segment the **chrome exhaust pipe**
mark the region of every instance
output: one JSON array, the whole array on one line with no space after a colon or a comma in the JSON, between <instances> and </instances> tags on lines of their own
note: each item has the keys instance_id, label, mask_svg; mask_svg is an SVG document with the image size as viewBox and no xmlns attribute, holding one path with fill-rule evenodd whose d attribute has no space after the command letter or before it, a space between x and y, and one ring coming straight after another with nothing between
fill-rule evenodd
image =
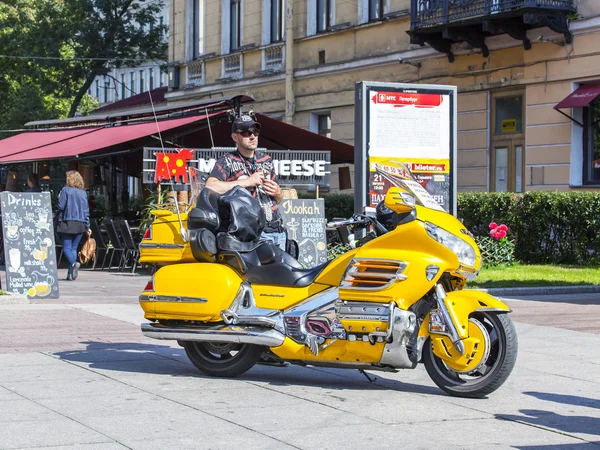
<instances>
[{"instance_id":1,"label":"chrome exhaust pipe","mask_svg":"<svg viewBox=\"0 0 600 450\"><path fill-rule=\"evenodd\" d=\"M244 327L240 326L208 327L203 328L197 327L171 327L156 323L142 323L141 330L144 336L156 339L167 340L229 343L252 344L271 347L276 347L283 344L285 337L282 333L273 329L251 326Z\"/></svg>"}]
</instances>

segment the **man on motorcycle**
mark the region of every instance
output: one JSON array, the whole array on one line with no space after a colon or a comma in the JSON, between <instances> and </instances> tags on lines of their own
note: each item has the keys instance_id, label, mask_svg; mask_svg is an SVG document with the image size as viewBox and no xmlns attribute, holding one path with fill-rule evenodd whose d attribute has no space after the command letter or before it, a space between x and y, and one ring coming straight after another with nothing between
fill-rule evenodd
<instances>
[{"instance_id":1,"label":"man on motorcycle","mask_svg":"<svg viewBox=\"0 0 600 450\"><path fill-rule=\"evenodd\" d=\"M285 251L286 247L286 236L282 218L278 209L278 205L283 197L282 190L275 180L276 175L271 157L262 151L257 151L258 141L261 125L253 119L251 115L243 114L234 120L231 137L236 144L237 150L218 159L206 183L206 187L222 194L237 186L241 186L249 190L260 203L266 218L266 224L261 237L272 242Z\"/></svg>"},{"instance_id":2,"label":"man on motorcycle","mask_svg":"<svg viewBox=\"0 0 600 450\"><path fill-rule=\"evenodd\" d=\"M275 181L276 175L272 158L262 151L257 151L258 141L261 125L257 122L250 115L242 114L233 121L231 137L236 144L237 150L218 159L206 183L206 187L222 194L237 186L241 186L249 190L259 202L265 214L266 222L261 238L272 242L285 252L286 249L286 236L282 218L278 209L278 204L282 201L283 195L280 187ZM259 363L271 365L283 366L287 364L267 350L262 356Z\"/></svg>"}]
</instances>

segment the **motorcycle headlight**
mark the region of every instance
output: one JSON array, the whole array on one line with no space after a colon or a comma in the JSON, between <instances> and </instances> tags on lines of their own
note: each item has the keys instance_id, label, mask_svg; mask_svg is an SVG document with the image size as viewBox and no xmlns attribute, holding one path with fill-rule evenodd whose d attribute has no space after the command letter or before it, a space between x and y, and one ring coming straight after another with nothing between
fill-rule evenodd
<instances>
[{"instance_id":1,"label":"motorcycle headlight","mask_svg":"<svg viewBox=\"0 0 600 450\"><path fill-rule=\"evenodd\" d=\"M426 230L430 237L431 237L444 246L456 254L460 263L470 267L474 267L476 262L476 251L469 243L449 232L431 223L427 222L425 224Z\"/></svg>"}]
</instances>

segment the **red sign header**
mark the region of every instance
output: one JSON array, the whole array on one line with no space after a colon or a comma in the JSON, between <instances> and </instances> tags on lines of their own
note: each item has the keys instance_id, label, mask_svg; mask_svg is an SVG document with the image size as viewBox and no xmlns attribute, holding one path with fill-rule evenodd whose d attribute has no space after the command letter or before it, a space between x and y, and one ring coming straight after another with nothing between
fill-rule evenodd
<instances>
[{"instance_id":1,"label":"red sign header","mask_svg":"<svg viewBox=\"0 0 600 450\"><path fill-rule=\"evenodd\" d=\"M371 99L373 103L380 104L391 104L399 107L413 105L419 107L431 107L440 106L443 100L443 96L439 94L423 94L413 93L391 92L376 92Z\"/></svg>"}]
</instances>

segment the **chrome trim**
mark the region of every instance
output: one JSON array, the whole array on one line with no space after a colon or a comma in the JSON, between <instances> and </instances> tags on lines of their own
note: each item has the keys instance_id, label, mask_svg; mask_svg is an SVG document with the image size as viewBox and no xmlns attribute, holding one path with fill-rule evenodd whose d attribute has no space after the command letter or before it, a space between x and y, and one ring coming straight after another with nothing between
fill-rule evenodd
<instances>
[{"instance_id":1,"label":"chrome trim","mask_svg":"<svg viewBox=\"0 0 600 450\"><path fill-rule=\"evenodd\" d=\"M389 305L385 303L361 302L353 301L340 300L335 303L335 309L336 315L339 320L354 320L377 321L387 321L389 316Z\"/></svg>"},{"instance_id":2,"label":"chrome trim","mask_svg":"<svg viewBox=\"0 0 600 450\"><path fill-rule=\"evenodd\" d=\"M511 313L513 309L490 308L492 307L489 308L478 308L474 311L479 312L494 312L507 313Z\"/></svg>"},{"instance_id":3,"label":"chrome trim","mask_svg":"<svg viewBox=\"0 0 600 450\"><path fill-rule=\"evenodd\" d=\"M478 271L473 268L468 266L460 265L458 269L456 271L457 274L463 276L467 281L471 281L476 279L479 275L479 271Z\"/></svg>"},{"instance_id":4,"label":"chrome trim","mask_svg":"<svg viewBox=\"0 0 600 450\"><path fill-rule=\"evenodd\" d=\"M189 297L177 296L155 295L145 295L143 294L139 296L139 301L162 302L167 302L190 303L204 303L208 302L208 298Z\"/></svg>"},{"instance_id":5,"label":"chrome trim","mask_svg":"<svg viewBox=\"0 0 600 450\"><path fill-rule=\"evenodd\" d=\"M335 302L339 300L338 288L329 288L310 297L300 304L283 312L284 323L293 322L298 324L299 328L299 334L292 333L286 328L285 333L296 342L301 343L306 343L307 336L311 334L306 327L306 321L310 313L316 316L322 316L328 318L332 326L332 332L335 332L339 327L337 326L334 306ZM341 338L345 332L342 326L342 331L334 334Z\"/></svg>"},{"instance_id":6,"label":"chrome trim","mask_svg":"<svg viewBox=\"0 0 600 450\"><path fill-rule=\"evenodd\" d=\"M225 323L229 325L236 325L241 324L266 326L277 330L284 334L285 328L281 311L257 307L251 286L248 282L243 282L240 287L236 296L228 309L221 311L220 315Z\"/></svg>"},{"instance_id":7,"label":"chrome trim","mask_svg":"<svg viewBox=\"0 0 600 450\"><path fill-rule=\"evenodd\" d=\"M321 344L325 341L324 338L320 338L320 337L310 333L306 335L306 337L305 344L313 354L313 355L318 356L319 352L319 345Z\"/></svg>"},{"instance_id":8,"label":"chrome trim","mask_svg":"<svg viewBox=\"0 0 600 450\"><path fill-rule=\"evenodd\" d=\"M141 330L144 336L156 339L165 340L173 340L203 342L216 342L231 343L252 344L273 347L281 346L286 337L281 333L273 329L267 329L259 327L250 327L227 326L218 328L212 327L199 328L193 327L170 327L155 323L142 323Z\"/></svg>"},{"instance_id":9,"label":"chrome trim","mask_svg":"<svg viewBox=\"0 0 600 450\"><path fill-rule=\"evenodd\" d=\"M422 352L424 345L428 338L427 336L421 336L417 338L416 353L416 361L421 361L422 356Z\"/></svg>"},{"instance_id":10,"label":"chrome trim","mask_svg":"<svg viewBox=\"0 0 600 450\"><path fill-rule=\"evenodd\" d=\"M162 249L160 248L169 249L180 249L185 247L185 245L179 244L167 244L157 243L159 244L145 243L141 242L141 243L137 245L141 248L152 249Z\"/></svg>"},{"instance_id":11,"label":"chrome trim","mask_svg":"<svg viewBox=\"0 0 600 450\"><path fill-rule=\"evenodd\" d=\"M446 298L446 293L442 285L438 283L435 288L436 295L437 299L438 309L445 323L447 331L446 333L435 333L438 334L444 334L448 336L451 340L454 346L459 352L461 355L464 354L465 350L464 346L457 331L455 323L452 320L449 312L443 300Z\"/></svg>"},{"instance_id":12,"label":"chrome trim","mask_svg":"<svg viewBox=\"0 0 600 450\"><path fill-rule=\"evenodd\" d=\"M393 312L391 340L385 344L383 353L380 364L391 366L395 368L414 368L418 361L414 362L409 358L407 346L414 332L417 322L415 314L409 311L402 310L398 308L393 308Z\"/></svg>"},{"instance_id":13,"label":"chrome trim","mask_svg":"<svg viewBox=\"0 0 600 450\"><path fill-rule=\"evenodd\" d=\"M436 265L428 265L425 270L426 276L427 281L432 281L437 275L439 273L440 267Z\"/></svg>"}]
</instances>

